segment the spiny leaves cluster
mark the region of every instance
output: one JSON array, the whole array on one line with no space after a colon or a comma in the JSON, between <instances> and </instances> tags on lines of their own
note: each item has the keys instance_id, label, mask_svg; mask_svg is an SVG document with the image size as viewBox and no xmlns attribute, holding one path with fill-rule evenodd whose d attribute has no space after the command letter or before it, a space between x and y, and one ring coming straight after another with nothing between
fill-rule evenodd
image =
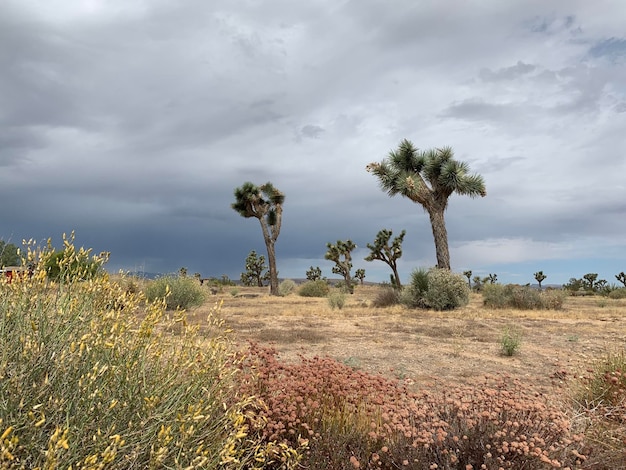
<instances>
[{"instance_id":1,"label":"spiny leaves cluster","mask_svg":"<svg viewBox=\"0 0 626 470\"><path fill-rule=\"evenodd\" d=\"M395 288L401 288L401 284L397 270L397 261L402 255L402 244L406 231L402 230L401 234L393 239L390 246L389 242L393 234L391 230L386 229L382 229L377 235L373 244L367 244L367 248L369 248L371 252L368 256L364 258L367 261L379 260L384 262L390 266L393 270L392 283Z\"/></svg>"}]
</instances>

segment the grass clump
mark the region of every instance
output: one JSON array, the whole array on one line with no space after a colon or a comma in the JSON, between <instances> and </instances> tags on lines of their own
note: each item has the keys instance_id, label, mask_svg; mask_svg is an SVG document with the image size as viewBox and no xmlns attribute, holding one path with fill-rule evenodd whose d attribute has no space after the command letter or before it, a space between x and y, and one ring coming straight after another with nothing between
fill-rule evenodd
<instances>
[{"instance_id":1,"label":"grass clump","mask_svg":"<svg viewBox=\"0 0 626 470\"><path fill-rule=\"evenodd\" d=\"M339 309L341 310L344 306L346 301L347 295L344 290L338 289L340 290L334 290L333 292L329 293L327 299L331 309Z\"/></svg>"},{"instance_id":2,"label":"grass clump","mask_svg":"<svg viewBox=\"0 0 626 470\"><path fill-rule=\"evenodd\" d=\"M279 295L284 297L290 294L294 291L296 287L296 283L293 280L289 279L285 279L280 283L278 287Z\"/></svg>"},{"instance_id":3,"label":"grass clump","mask_svg":"<svg viewBox=\"0 0 626 470\"><path fill-rule=\"evenodd\" d=\"M423 269L417 269L412 272L409 286L404 291L402 295L402 301L410 307L429 308L440 311L445 310L451 310L468 304L470 291L466 281L462 276L445 269L433 268L427 271Z\"/></svg>"},{"instance_id":4,"label":"grass clump","mask_svg":"<svg viewBox=\"0 0 626 470\"><path fill-rule=\"evenodd\" d=\"M521 345L522 340L522 336L520 332L516 329L511 327L506 327L503 333L500 338L500 342L501 350L502 354L509 357L512 356L518 352Z\"/></svg>"},{"instance_id":5,"label":"grass clump","mask_svg":"<svg viewBox=\"0 0 626 470\"><path fill-rule=\"evenodd\" d=\"M621 287L623 288L617 288L609 292L608 297L615 300L622 299L626 299L626 287Z\"/></svg>"},{"instance_id":6,"label":"grass clump","mask_svg":"<svg viewBox=\"0 0 626 470\"><path fill-rule=\"evenodd\" d=\"M501 309L506 308L512 308L525 310L536 309L548 309L557 310L562 308L565 296L563 292L559 290L551 290L539 291L528 286L522 286L511 284L504 285L498 284L486 284L483 288L482 292L484 305L491 308Z\"/></svg>"},{"instance_id":7,"label":"grass clump","mask_svg":"<svg viewBox=\"0 0 626 470\"><path fill-rule=\"evenodd\" d=\"M329 358L300 358L300 363L283 363L278 360L275 350L252 344L244 356L242 390L244 394L258 396L266 403L264 436L268 441L284 443L293 448L306 443L307 449L303 454L301 465L305 468L344 470L357 468L386 469L408 468L412 469L521 468L533 470L580 465L584 461L582 437L575 434L566 415L546 398L525 388L524 384L505 375L487 378L473 386L448 386L439 392L431 390L411 392L400 381L366 373Z\"/></svg>"},{"instance_id":8,"label":"grass clump","mask_svg":"<svg viewBox=\"0 0 626 470\"><path fill-rule=\"evenodd\" d=\"M294 467L298 457L293 449L262 441L265 422L260 417L261 401L238 395L237 368L233 365L230 344L217 317L217 306L207 320L212 335L199 339L196 328L188 325L183 311L167 317L164 301L146 302L142 294L131 292L105 275L84 282L73 276L59 283L49 283L45 264L50 252L29 248L26 261L35 265L33 276L8 283L0 280L0 448L0 468L84 469L173 468L224 468L229 469L272 468L270 462L283 459ZM173 324L182 329L179 335L168 334ZM91 256L90 261L101 266L104 259Z\"/></svg>"},{"instance_id":9,"label":"grass clump","mask_svg":"<svg viewBox=\"0 0 626 470\"><path fill-rule=\"evenodd\" d=\"M396 305L400 303L400 294L398 290L390 286L385 286L378 291L375 297L372 302L372 305L377 308L382 308L391 306Z\"/></svg>"},{"instance_id":10,"label":"grass clump","mask_svg":"<svg viewBox=\"0 0 626 470\"><path fill-rule=\"evenodd\" d=\"M314 281L308 281L301 285L298 291L298 295L305 297L326 297L330 290L330 288L327 281L323 280L316 280Z\"/></svg>"},{"instance_id":11,"label":"grass clump","mask_svg":"<svg viewBox=\"0 0 626 470\"><path fill-rule=\"evenodd\" d=\"M185 309L201 305L205 298L205 292L196 280L192 278L184 276L163 276L149 282L145 289L145 293L148 300L152 302L161 299L165 299L166 306L168 310Z\"/></svg>"}]
</instances>

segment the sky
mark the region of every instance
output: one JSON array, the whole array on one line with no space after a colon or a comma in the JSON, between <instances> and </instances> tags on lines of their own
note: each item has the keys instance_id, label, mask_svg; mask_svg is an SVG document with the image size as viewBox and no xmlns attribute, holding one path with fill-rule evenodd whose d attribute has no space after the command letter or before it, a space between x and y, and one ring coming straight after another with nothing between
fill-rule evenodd
<instances>
[{"instance_id":1,"label":"sky","mask_svg":"<svg viewBox=\"0 0 626 470\"><path fill-rule=\"evenodd\" d=\"M20 246L24 238L61 245L62 234L74 231L76 245L111 253L108 271L176 272L181 266L204 276L239 278L249 251L266 254L259 221L240 217L231 207L234 189L247 181L260 185L270 181L285 194L283 225L276 247L279 278L303 278L308 267L317 266L330 278L332 262L324 260L327 243L350 239L357 244L352 264L367 271L365 281L389 281L390 268L381 261L364 262L378 230L406 231L399 268L404 283L413 269L437 264L429 217L420 206L401 196L389 198L365 165L383 160L406 137L422 150L447 146L485 180L487 197L474 199L452 194L446 214L452 270L483 276L495 272L500 282L526 284L539 269L547 275L544 284L561 284L591 272L613 284L617 273L626 270L626 5L623 0L421 0L315 0L307 2L288 0L1 0L0 15L0 239Z\"/></svg>"}]
</instances>

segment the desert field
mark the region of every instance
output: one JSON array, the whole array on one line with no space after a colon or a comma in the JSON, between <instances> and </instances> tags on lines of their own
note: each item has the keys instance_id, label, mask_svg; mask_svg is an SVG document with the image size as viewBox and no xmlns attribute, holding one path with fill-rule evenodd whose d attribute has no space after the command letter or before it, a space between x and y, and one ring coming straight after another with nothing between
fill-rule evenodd
<instances>
[{"instance_id":1,"label":"desert field","mask_svg":"<svg viewBox=\"0 0 626 470\"><path fill-rule=\"evenodd\" d=\"M379 286L358 286L341 309L331 309L326 298L306 298L294 294L284 297L270 297L266 288L237 288L235 296L227 289L210 297L204 305L189 312L190 319L202 325L207 314L216 303L221 304L220 313L235 342L243 348L250 341L275 347L281 360L289 362L298 360L299 355L330 357L358 369L399 379L412 387L435 386L450 382L469 384L489 374L504 373L520 379L543 392L562 390L564 384L607 354L626 346L626 301L595 297L566 297L563 310L503 310L484 308L481 294L472 294L469 306L451 311L438 312L431 310L409 309L399 305L385 308L375 308L370 306ZM521 334L520 348L512 357L501 353L501 337L508 328Z\"/></svg>"}]
</instances>

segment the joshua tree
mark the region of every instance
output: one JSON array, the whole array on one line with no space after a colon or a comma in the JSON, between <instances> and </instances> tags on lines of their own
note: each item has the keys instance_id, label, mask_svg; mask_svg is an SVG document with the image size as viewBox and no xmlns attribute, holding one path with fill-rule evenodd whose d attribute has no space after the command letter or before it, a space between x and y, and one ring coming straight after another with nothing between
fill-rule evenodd
<instances>
[{"instance_id":1,"label":"joshua tree","mask_svg":"<svg viewBox=\"0 0 626 470\"><path fill-rule=\"evenodd\" d=\"M184 278L187 277L187 273L188 271L186 267L181 267L179 270L179 276Z\"/></svg>"},{"instance_id":2,"label":"joshua tree","mask_svg":"<svg viewBox=\"0 0 626 470\"><path fill-rule=\"evenodd\" d=\"M595 291L596 286L595 284L598 277L598 273L588 273L583 276L583 282L586 288L591 291Z\"/></svg>"},{"instance_id":3,"label":"joshua tree","mask_svg":"<svg viewBox=\"0 0 626 470\"><path fill-rule=\"evenodd\" d=\"M259 287L263 287L263 282L269 280L269 271L263 272L268 268L265 264L265 257L262 255L258 256L255 250L252 250L247 257L245 261L245 267L246 271L242 273L240 278L242 283L246 286L251 286L255 284Z\"/></svg>"},{"instance_id":4,"label":"joshua tree","mask_svg":"<svg viewBox=\"0 0 626 470\"><path fill-rule=\"evenodd\" d=\"M439 268L450 269L450 262L447 233L444 216L449 197L454 193L471 197L486 196L485 184L481 175L470 175L468 163L458 161L453 158L453 150L449 147L420 151L409 141L405 139L400 144L397 150L390 152L388 157L379 163L371 163L365 168L378 178L381 188L391 196L399 194L421 205L429 215L436 249L437 264Z\"/></svg>"},{"instance_id":5,"label":"joshua tree","mask_svg":"<svg viewBox=\"0 0 626 470\"><path fill-rule=\"evenodd\" d=\"M350 240L343 241L338 239L336 246L328 242L327 245L328 250L325 255L325 259L335 262L335 266L332 267L332 273L343 275L346 286L350 293L353 293L353 285L350 272L352 267L351 257L351 253L357 246Z\"/></svg>"},{"instance_id":6,"label":"joshua tree","mask_svg":"<svg viewBox=\"0 0 626 470\"><path fill-rule=\"evenodd\" d=\"M617 275L615 275L616 279L626 287L626 274L623 272L621 272Z\"/></svg>"},{"instance_id":7,"label":"joshua tree","mask_svg":"<svg viewBox=\"0 0 626 470\"><path fill-rule=\"evenodd\" d=\"M471 283L472 271L470 270L466 270L468 271L464 271L463 274L468 280L468 286L471 290Z\"/></svg>"},{"instance_id":8,"label":"joshua tree","mask_svg":"<svg viewBox=\"0 0 626 470\"><path fill-rule=\"evenodd\" d=\"M497 283L497 274L491 274L491 273L484 279L487 281L491 284L493 284Z\"/></svg>"},{"instance_id":9,"label":"joshua tree","mask_svg":"<svg viewBox=\"0 0 626 470\"><path fill-rule=\"evenodd\" d=\"M267 250L270 276L270 295L279 295L278 286L278 272L276 268L276 263L275 244L280 232L282 220L283 205L285 198L284 194L277 189L269 182L259 187L249 182L245 182L242 187L235 189L234 193L236 201L230 206L243 217L248 218L252 217L257 218L260 222Z\"/></svg>"},{"instance_id":10,"label":"joshua tree","mask_svg":"<svg viewBox=\"0 0 626 470\"><path fill-rule=\"evenodd\" d=\"M534 277L537 282L538 282L540 292L542 290L542 286L541 283L548 277L542 272L544 271L539 271L535 273L534 272Z\"/></svg>"},{"instance_id":11,"label":"joshua tree","mask_svg":"<svg viewBox=\"0 0 626 470\"><path fill-rule=\"evenodd\" d=\"M306 279L310 281L314 281L319 280L322 278L322 272L320 268L311 266L309 270L307 270L306 275Z\"/></svg>"},{"instance_id":12,"label":"joshua tree","mask_svg":"<svg viewBox=\"0 0 626 470\"><path fill-rule=\"evenodd\" d=\"M403 229L399 236L395 237L390 247L389 242L392 235L392 230L383 229L379 231L373 244L366 244L371 252L368 256L364 258L367 261L380 260L389 265L393 272L391 279L393 288L401 289L402 287L397 268L397 261L402 255L402 244L406 231Z\"/></svg>"},{"instance_id":13,"label":"joshua tree","mask_svg":"<svg viewBox=\"0 0 626 470\"><path fill-rule=\"evenodd\" d=\"M474 276L472 280L473 280L474 290L478 292L480 292L482 289L484 284L483 280L480 276L476 275L477 276Z\"/></svg>"},{"instance_id":14,"label":"joshua tree","mask_svg":"<svg viewBox=\"0 0 626 470\"><path fill-rule=\"evenodd\" d=\"M361 285L363 285L365 276L365 269L364 269L360 268L362 269L357 269L355 272L354 277L359 280Z\"/></svg>"}]
</instances>

